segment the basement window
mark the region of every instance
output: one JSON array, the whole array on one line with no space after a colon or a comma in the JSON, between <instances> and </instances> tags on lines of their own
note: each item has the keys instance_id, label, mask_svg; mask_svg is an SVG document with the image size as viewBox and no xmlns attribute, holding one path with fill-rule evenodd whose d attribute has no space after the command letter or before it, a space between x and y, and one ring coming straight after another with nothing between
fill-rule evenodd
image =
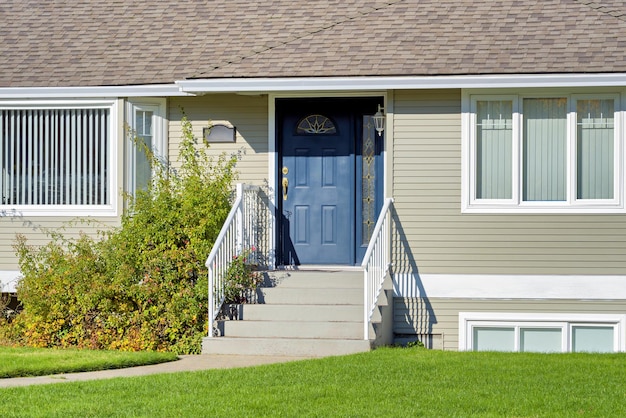
<instances>
[{"instance_id":1,"label":"basement window","mask_svg":"<svg viewBox=\"0 0 626 418\"><path fill-rule=\"evenodd\" d=\"M588 352L605 353L625 351L624 330L626 315L596 314L532 314L461 312L459 316L459 350L472 351L535 352Z\"/></svg>"}]
</instances>

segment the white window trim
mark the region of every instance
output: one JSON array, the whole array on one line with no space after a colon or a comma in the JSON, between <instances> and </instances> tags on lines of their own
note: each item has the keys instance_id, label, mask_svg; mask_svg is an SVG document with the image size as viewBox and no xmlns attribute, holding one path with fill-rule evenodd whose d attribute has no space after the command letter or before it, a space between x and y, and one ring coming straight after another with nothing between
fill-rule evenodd
<instances>
[{"instance_id":1,"label":"white window trim","mask_svg":"<svg viewBox=\"0 0 626 418\"><path fill-rule=\"evenodd\" d=\"M110 173L107 193L110 197L109 204L103 205L0 205L0 212L7 216L70 217L92 217L96 216L109 217L118 215L118 131L118 114L121 101L117 99L84 99L80 100L40 100L36 101L26 100L18 100L0 101L0 110L22 109L26 110L47 109L109 109L110 132L108 169Z\"/></svg>"},{"instance_id":2,"label":"white window trim","mask_svg":"<svg viewBox=\"0 0 626 418\"><path fill-rule=\"evenodd\" d=\"M515 338L515 346L519 349L519 328L523 327L540 328L562 328L562 352L571 352L571 335L573 326L612 326L614 330L614 343L613 348L615 352L626 352L626 315L618 314L595 314L565 313L513 313L491 312L459 312L459 351L473 351L473 327L511 327L516 329Z\"/></svg>"},{"instance_id":3,"label":"white window trim","mask_svg":"<svg viewBox=\"0 0 626 418\"><path fill-rule=\"evenodd\" d=\"M463 90L461 107L462 113L462 173L461 177L462 185L461 207L462 213L626 213L624 201L626 183L624 177L626 159L624 142L626 98L624 92L614 90L591 93L587 91L575 92L568 90L519 91L501 90L486 95L484 91ZM521 196L521 168L523 116L520 111L521 103L525 98L540 98L543 97L566 97L568 101L567 130L568 135L567 150L567 202L523 202ZM575 199L576 193L576 168L573 163L576 159L575 137L576 127L575 106L576 100L590 98L611 98L615 99L614 144L614 198L605 200ZM499 100L513 100L513 128L512 195L511 199L476 199L475 173L476 169L476 112L475 101L488 99Z\"/></svg>"},{"instance_id":4,"label":"white window trim","mask_svg":"<svg viewBox=\"0 0 626 418\"><path fill-rule=\"evenodd\" d=\"M167 161L167 147L168 141L167 137L166 98L138 98L136 99L129 99L126 104L126 125L131 131L135 131L135 115L137 111L153 111L153 137L152 148L155 156L164 162ZM136 148L132 141L126 141L126 150L127 154L126 165L126 190L133 194L136 188L135 162Z\"/></svg>"}]
</instances>

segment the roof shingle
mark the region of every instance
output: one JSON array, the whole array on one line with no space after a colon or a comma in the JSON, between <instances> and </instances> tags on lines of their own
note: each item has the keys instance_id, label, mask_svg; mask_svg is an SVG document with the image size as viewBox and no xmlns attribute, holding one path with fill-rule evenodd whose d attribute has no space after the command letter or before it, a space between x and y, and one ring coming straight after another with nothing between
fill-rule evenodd
<instances>
[{"instance_id":1,"label":"roof shingle","mask_svg":"<svg viewBox=\"0 0 626 418\"><path fill-rule=\"evenodd\" d=\"M85 0L74 2L9 0L0 5L0 87L99 86L167 83L187 78L448 75L481 74L626 72L626 6L623 1L543 0L520 1L460 0L274 0L151 1L143 2Z\"/></svg>"}]
</instances>

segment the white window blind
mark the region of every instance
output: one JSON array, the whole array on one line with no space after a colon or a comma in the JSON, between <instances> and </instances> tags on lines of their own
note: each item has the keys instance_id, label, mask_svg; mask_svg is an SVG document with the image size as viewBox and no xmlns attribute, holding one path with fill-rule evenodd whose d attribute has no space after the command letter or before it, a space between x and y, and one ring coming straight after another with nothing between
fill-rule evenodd
<instances>
[{"instance_id":1,"label":"white window blind","mask_svg":"<svg viewBox=\"0 0 626 418\"><path fill-rule=\"evenodd\" d=\"M151 166L146 151L153 152L153 116L154 112L138 109L135 115L135 126L137 139L141 142L137 147L135 155L135 189L146 189L151 177Z\"/></svg>"},{"instance_id":2,"label":"white window blind","mask_svg":"<svg viewBox=\"0 0 626 418\"><path fill-rule=\"evenodd\" d=\"M614 192L614 100L598 99L591 100L577 100L577 199L613 199Z\"/></svg>"},{"instance_id":3,"label":"white window blind","mask_svg":"<svg viewBox=\"0 0 626 418\"><path fill-rule=\"evenodd\" d=\"M605 213L626 211L624 200L624 177L623 132L619 129L624 111L620 110L620 95L607 93L597 94L592 93L544 95L539 93L509 94L495 95L466 95L463 100L463 146L462 151L463 173L462 204L464 212L575 213Z\"/></svg>"},{"instance_id":4,"label":"white window blind","mask_svg":"<svg viewBox=\"0 0 626 418\"><path fill-rule=\"evenodd\" d=\"M477 101L477 106L476 165L476 198L481 199L510 199L512 195L512 149L513 145L512 110L512 101L493 101Z\"/></svg>"},{"instance_id":5,"label":"white window blind","mask_svg":"<svg viewBox=\"0 0 626 418\"><path fill-rule=\"evenodd\" d=\"M110 131L109 125L110 109L8 109L0 110L0 157L2 205L105 205L110 203L109 189L110 175L108 171Z\"/></svg>"},{"instance_id":6,"label":"white window blind","mask_svg":"<svg viewBox=\"0 0 626 418\"><path fill-rule=\"evenodd\" d=\"M547 98L545 99L524 99L523 109L524 113L523 164L523 201L565 201L567 197L566 193L567 177L567 98Z\"/></svg>"}]
</instances>

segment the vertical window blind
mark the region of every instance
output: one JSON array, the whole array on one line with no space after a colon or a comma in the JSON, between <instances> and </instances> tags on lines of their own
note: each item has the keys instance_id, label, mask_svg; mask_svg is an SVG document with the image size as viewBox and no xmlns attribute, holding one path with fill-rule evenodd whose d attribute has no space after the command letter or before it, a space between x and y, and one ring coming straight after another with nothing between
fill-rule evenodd
<instances>
[{"instance_id":1,"label":"vertical window blind","mask_svg":"<svg viewBox=\"0 0 626 418\"><path fill-rule=\"evenodd\" d=\"M109 175L108 169L110 132L109 133L109 109L0 109L0 180L3 205L100 205L109 204Z\"/></svg>"},{"instance_id":2,"label":"vertical window blind","mask_svg":"<svg viewBox=\"0 0 626 418\"><path fill-rule=\"evenodd\" d=\"M578 100L577 107L577 199L612 199L614 194L614 100L608 100L592 99L594 100Z\"/></svg>"},{"instance_id":3,"label":"vertical window blind","mask_svg":"<svg viewBox=\"0 0 626 418\"><path fill-rule=\"evenodd\" d=\"M477 105L476 168L476 196L480 199L510 199L512 195L512 149L513 145L512 110L512 101L478 101Z\"/></svg>"},{"instance_id":4,"label":"vertical window blind","mask_svg":"<svg viewBox=\"0 0 626 418\"><path fill-rule=\"evenodd\" d=\"M135 152L135 190L140 189L146 189L151 179L151 165L146 151L153 152L152 146L153 142L153 111L137 110L135 116L135 125L136 135L139 142L136 147Z\"/></svg>"},{"instance_id":5,"label":"vertical window blind","mask_svg":"<svg viewBox=\"0 0 626 418\"><path fill-rule=\"evenodd\" d=\"M524 117L523 155L523 201L565 201L567 197L567 176L567 98L546 98L544 99L524 99L523 105Z\"/></svg>"}]
</instances>

